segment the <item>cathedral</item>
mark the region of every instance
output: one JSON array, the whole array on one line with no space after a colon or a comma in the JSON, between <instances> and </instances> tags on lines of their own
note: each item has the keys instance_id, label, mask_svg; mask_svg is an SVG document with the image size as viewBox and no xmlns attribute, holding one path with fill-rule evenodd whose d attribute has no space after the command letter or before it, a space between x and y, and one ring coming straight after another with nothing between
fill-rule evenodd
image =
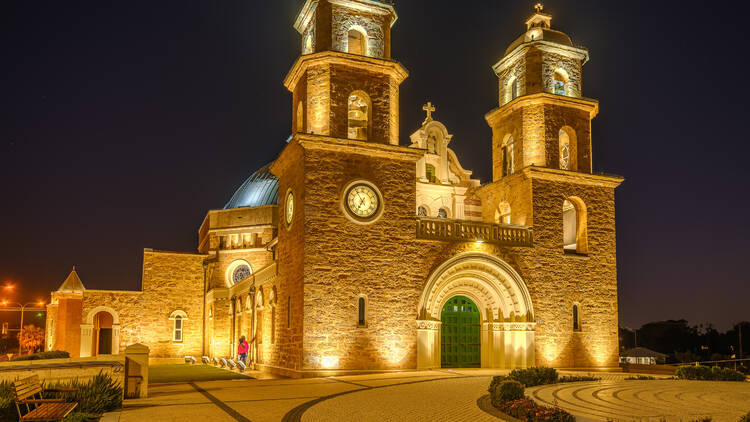
<instances>
[{"instance_id":1,"label":"cathedral","mask_svg":"<svg viewBox=\"0 0 750 422\"><path fill-rule=\"evenodd\" d=\"M451 146L453 136L445 125L433 119L434 105L425 104L426 118L408 140L399 140L399 88L409 72L391 57L391 29L398 17L391 1L365 0L306 0L294 25L300 36L300 55L283 82L292 98L292 135L276 160L253 173L222 209L209 211L198 229L197 252L145 250L140 291L88 290L74 269L53 296L47 312L47 347L82 357L123 353L126 346L137 343L149 346L152 362L181 362L185 356L234 358L242 335L250 342L249 366L289 377L444 368L520 368L533 366L602 369L618 367L618 312L615 219L615 190L624 178L593 173L591 121L598 114L598 101L582 96L582 69L590 53L552 26L552 18L538 4L525 29L493 67L498 79L498 106L484 116L492 131L493 181L483 184L462 166Z\"/></svg>"}]
</instances>

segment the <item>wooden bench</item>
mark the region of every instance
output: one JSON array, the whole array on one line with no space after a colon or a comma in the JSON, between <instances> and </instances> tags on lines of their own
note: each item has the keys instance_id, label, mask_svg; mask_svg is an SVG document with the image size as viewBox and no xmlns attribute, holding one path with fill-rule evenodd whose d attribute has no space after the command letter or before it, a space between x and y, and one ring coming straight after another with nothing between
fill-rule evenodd
<instances>
[{"instance_id":1,"label":"wooden bench","mask_svg":"<svg viewBox=\"0 0 750 422\"><path fill-rule=\"evenodd\" d=\"M32 421L62 421L77 407L78 403L67 403L62 399L43 399L43 393L42 386L38 376L35 375L24 379L13 382L14 398L19 417L21 422ZM62 389L51 389L45 391L56 392L74 392L78 390ZM22 416L21 406L25 406L26 410L26 414Z\"/></svg>"}]
</instances>

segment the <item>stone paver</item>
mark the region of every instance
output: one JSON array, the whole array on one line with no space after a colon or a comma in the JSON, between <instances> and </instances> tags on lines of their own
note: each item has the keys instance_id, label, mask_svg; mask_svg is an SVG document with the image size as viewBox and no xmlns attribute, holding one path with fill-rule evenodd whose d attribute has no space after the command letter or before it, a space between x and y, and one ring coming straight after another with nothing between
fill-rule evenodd
<instances>
[{"instance_id":1,"label":"stone paver","mask_svg":"<svg viewBox=\"0 0 750 422\"><path fill-rule=\"evenodd\" d=\"M606 421L690 421L703 417L712 417L714 422L735 422L750 410L750 383L660 380L654 381L615 381L609 380L595 383L583 383L561 384L531 388L527 390L527 394L542 404L561 407L577 416L591 420Z\"/></svg>"},{"instance_id":2,"label":"stone paver","mask_svg":"<svg viewBox=\"0 0 750 422\"><path fill-rule=\"evenodd\" d=\"M497 419L481 410L476 401L486 394L491 377L505 372L486 370L437 371L410 372L297 380L283 379L220 381L188 384L151 385L149 399L127 401L120 418L120 422L165 421L183 422L187 419L194 422L215 421L301 421L308 422L335 420L378 421L492 421ZM661 421L688 421L698 416L713 416L716 422L735 422L743 412L750 411L750 383L720 383L661 380L657 381L625 381L626 374L601 374L603 381L538 387L526 390L534 399L548 405L558 405L581 417L578 421Z\"/></svg>"}]
</instances>

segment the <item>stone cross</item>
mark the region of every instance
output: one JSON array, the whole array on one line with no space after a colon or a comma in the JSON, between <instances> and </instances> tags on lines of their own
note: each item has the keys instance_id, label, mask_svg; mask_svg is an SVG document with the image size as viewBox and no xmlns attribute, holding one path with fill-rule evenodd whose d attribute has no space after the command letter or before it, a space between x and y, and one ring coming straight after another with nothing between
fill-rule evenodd
<instances>
[{"instance_id":1,"label":"stone cross","mask_svg":"<svg viewBox=\"0 0 750 422\"><path fill-rule=\"evenodd\" d=\"M425 118L425 123L429 122L433 120L432 115L432 113L436 111L436 109L431 102L427 102L427 104L423 106L423 110L426 111L427 115L426 120Z\"/></svg>"},{"instance_id":2,"label":"stone cross","mask_svg":"<svg viewBox=\"0 0 750 422\"><path fill-rule=\"evenodd\" d=\"M544 7L542 3L537 3L534 7L537 13L541 13L542 12Z\"/></svg>"}]
</instances>

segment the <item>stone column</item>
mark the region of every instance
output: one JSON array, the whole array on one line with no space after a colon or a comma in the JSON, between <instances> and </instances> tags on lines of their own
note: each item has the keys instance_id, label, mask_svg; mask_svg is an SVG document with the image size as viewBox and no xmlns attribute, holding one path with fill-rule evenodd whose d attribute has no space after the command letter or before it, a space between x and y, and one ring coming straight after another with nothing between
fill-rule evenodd
<instances>
[{"instance_id":1,"label":"stone column","mask_svg":"<svg viewBox=\"0 0 750 422\"><path fill-rule=\"evenodd\" d=\"M146 346L142 344L135 344L125 348L125 386L124 390L125 398L146 398L148 395L149 369L149 357L150 349Z\"/></svg>"},{"instance_id":2,"label":"stone column","mask_svg":"<svg viewBox=\"0 0 750 422\"><path fill-rule=\"evenodd\" d=\"M112 327L112 348L111 350L113 355L119 355L120 353L120 325L118 324L113 324Z\"/></svg>"},{"instance_id":3,"label":"stone column","mask_svg":"<svg viewBox=\"0 0 750 422\"><path fill-rule=\"evenodd\" d=\"M492 351L491 368L498 368L500 369L505 368L505 334L502 327L502 324L497 323L493 323L492 326L491 336L492 340Z\"/></svg>"},{"instance_id":4,"label":"stone column","mask_svg":"<svg viewBox=\"0 0 750 422\"><path fill-rule=\"evenodd\" d=\"M427 370L441 367L440 332L442 322L438 321L422 320L417 320L417 370Z\"/></svg>"},{"instance_id":5,"label":"stone column","mask_svg":"<svg viewBox=\"0 0 750 422\"><path fill-rule=\"evenodd\" d=\"M80 353L80 357L92 357L92 350L93 334L94 324L81 324L81 332Z\"/></svg>"}]
</instances>

